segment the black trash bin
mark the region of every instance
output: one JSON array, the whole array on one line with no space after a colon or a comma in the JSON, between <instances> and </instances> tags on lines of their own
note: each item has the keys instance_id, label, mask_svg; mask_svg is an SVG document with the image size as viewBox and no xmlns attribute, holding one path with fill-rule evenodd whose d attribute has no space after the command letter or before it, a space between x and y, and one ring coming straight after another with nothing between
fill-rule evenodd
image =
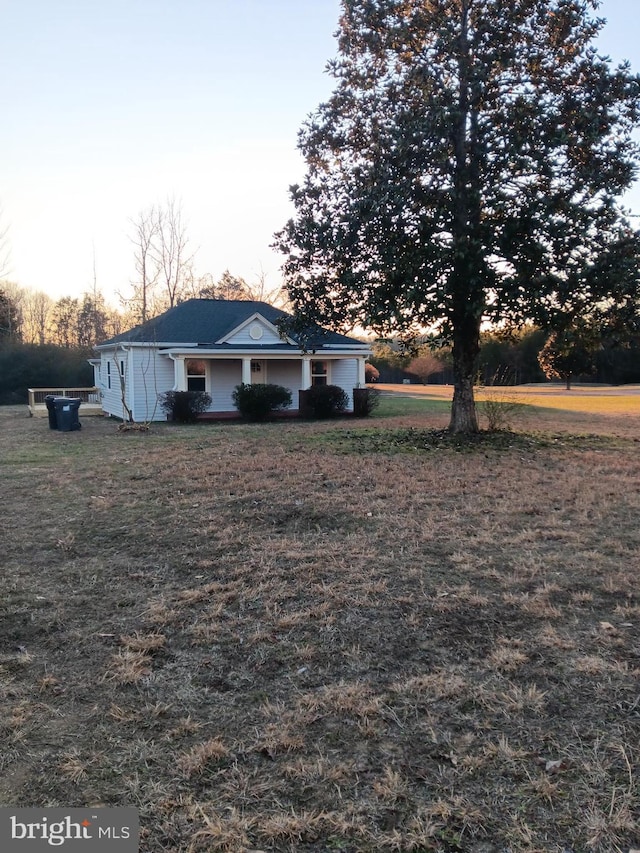
<instances>
[{"instance_id":1,"label":"black trash bin","mask_svg":"<svg viewBox=\"0 0 640 853\"><path fill-rule=\"evenodd\" d=\"M56 410L54 402L56 398L55 395L47 395L44 399L47 409L48 413L49 427L52 430L57 430L57 425Z\"/></svg>"},{"instance_id":2,"label":"black trash bin","mask_svg":"<svg viewBox=\"0 0 640 853\"><path fill-rule=\"evenodd\" d=\"M55 397L54 403L57 426L58 431L68 431L79 430L81 426L79 419L78 411L81 403L81 399L77 398Z\"/></svg>"}]
</instances>

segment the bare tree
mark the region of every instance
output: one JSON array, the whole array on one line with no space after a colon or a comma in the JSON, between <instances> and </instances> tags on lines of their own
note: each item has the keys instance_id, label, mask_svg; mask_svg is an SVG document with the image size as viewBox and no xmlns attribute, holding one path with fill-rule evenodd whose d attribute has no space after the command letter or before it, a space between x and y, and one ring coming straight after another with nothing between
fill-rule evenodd
<instances>
[{"instance_id":1,"label":"bare tree","mask_svg":"<svg viewBox=\"0 0 640 853\"><path fill-rule=\"evenodd\" d=\"M78 309L78 345L88 348L107 338L108 315L104 299L99 290L95 290L93 294L85 293Z\"/></svg>"},{"instance_id":2,"label":"bare tree","mask_svg":"<svg viewBox=\"0 0 640 853\"><path fill-rule=\"evenodd\" d=\"M180 204L170 197L164 206L156 204L141 212L135 220L131 220L132 230L131 240L135 248L135 261L136 277L132 284L133 296L128 298L120 295L121 301L128 306L136 321L142 323L166 309L173 307L186 295L191 295L197 286L192 267L193 255L189 248L189 241Z\"/></svg>"},{"instance_id":3,"label":"bare tree","mask_svg":"<svg viewBox=\"0 0 640 853\"><path fill-rule=\"evenodd\" d=\"M259 301L263 301L275 307L288 311L290 306L287 292L282 283L274 287L267 286L267 275L261 266L260 272L255 275L256 280L255 284L248 286L250 298Z\"/></svg>"},{"instance_id":4,"label":"bare tree","mask_svg":"<svg viewBox=\"0 0 640 853\"><path fill-rule=\"evenodd\" d=\"M121 301L128 306L133 317L137 323L144 323L155 313L152 307L154 300L154 293L158 280L160 271L156 255L156 249L158 237L158 208L154 205L144 211L141 211L136 219L129 220L132 226L131 242L134 246L134 251L136 278L132 283L133 296L129 298L120 295Z\"/></svg>"},{"instance_id":5,"label":"bare tree","mask_svg":"<svg viewBox=\"0 0 640 853\"><path fill-rule=\"evenodd\" d=\"M41 291L34 292L26 290L22 304L23 320L23 340L27 343L43 345L49 341L50 333L50 325L54 300L47 294Z\"/></svg>"},{"instance_id":6,"label":"bare tree","mask_svg":"<svg viewBox=\"0 0 640 853\"><path fill-rule=\"evenodd\" d=\"M52 312L52 322L53 342L61 346L68 348L78 346L78 326L79 304L77 299L69 297L63 297L54 304Z\"/></svg>"},{"instance_id":7,"label":"bare tree","mask_svg":"<svg viewBox=\"0 0 640 853\"><path fill-rule=\"evenodd\" d=\"M164 207L157 207L157 230L154 249L154 255L165 300L170 308L174 307L179 301L188 283L192 270L193 253L190 253L186 226L183 220L181 204L170 198Z\"/></svg>"}]
</instances>

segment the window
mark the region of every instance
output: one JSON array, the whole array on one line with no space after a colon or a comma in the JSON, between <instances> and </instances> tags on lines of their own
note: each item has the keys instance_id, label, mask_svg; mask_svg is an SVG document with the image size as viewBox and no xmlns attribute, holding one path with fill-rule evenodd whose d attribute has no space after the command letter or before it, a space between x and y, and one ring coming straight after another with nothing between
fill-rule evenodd
<instances>
[{"instance_id":1,"label":"window","mask_svg":"<svg viewBox=\"0 0 640 853\"><path fill-rule=\"evenodd\" d=\"M311 361L311 385L324 385L328 384L328 363L325 361Z\"/></svg>"},{"instance_id":2,"label":"window","mask_svg":"<svg viewBox=\"0 0 640 853\"><path fill-rule=\"evenodd\" d=\"M187 390L192 391L206 391L206 363L204 360L186 359Z\"/></svg>"},{"instance_id":3,"label":"window","mask_svg":"<svg viewBox=\"0 0 640 853\"><path fill-rule=\"evenodd\" d=\"M125 372L124 366L124 362L122 359L120 362L120 377L124 378Z\"/></svg>"},{"instance_id":4,"label":"window","mask_svg":"<svg viewBox=\"0 0 640 853\"><path fill-rule=\"evenodd\" d=\"M108 361L106 367L107 365L107 385L108 389L111 389L111 365L109 361Z\"/></svg>"}]
</instances>

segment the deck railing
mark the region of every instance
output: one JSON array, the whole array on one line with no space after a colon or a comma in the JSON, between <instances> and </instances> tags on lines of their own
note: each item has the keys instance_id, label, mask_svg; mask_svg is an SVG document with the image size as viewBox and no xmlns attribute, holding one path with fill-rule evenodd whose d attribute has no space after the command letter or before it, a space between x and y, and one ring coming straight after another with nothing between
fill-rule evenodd
<instances>
[{"instance_id":1,"label":"deck railing","mask_svg":"<svg viewBox=\"0 0 640 853\"><path fill-rule=\"evenodd\" d=\"M28 388L28 404L30 412L33 415L42 411L46 412L46 408L45 397L49 395L81 399L84 404L94 410L101 410L101 400L100 389L97 387L58 387L49 388Z\"/></svg>"}]
</instances>

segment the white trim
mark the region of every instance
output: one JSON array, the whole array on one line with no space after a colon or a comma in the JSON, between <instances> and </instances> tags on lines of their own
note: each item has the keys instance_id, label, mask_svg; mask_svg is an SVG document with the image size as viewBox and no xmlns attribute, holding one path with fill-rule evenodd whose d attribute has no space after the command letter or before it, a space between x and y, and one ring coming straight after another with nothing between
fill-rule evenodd
<instances>
[{"instance_id":1,"label":"white trim","mask_svg":"<svg viewBox=\"0 0 640 853\"><path fill-rule=\"evenodd\" d=\"M302 375L301 388L305 390L311 386L311 356L305 356L302 360Z\"/></svg>"},{"instance_id":2,"label":"white trim","mask_svg":"<svg viewBox=\"0 0 640 853\"><path fill-rule=\"evenodd\" d=\"M175 347L188 348L198 348L198 342L181 342L177 345L175 341L160 342L154 341L133 342L124 340L122 341L112 342L98 345L94 345L93 349L101 351L105 350L122 348L124 349L137 347L142 348L152 348L157 349L162 347L167 348Z\"/></svg>"},{"instance_id":3,"label":"white trim","mask_svg":"<svg viewBox=\"0 0 640 853\"><path fill-rule=\"evenodd\" d=\"M366 357L370 354L368 350L357 352L353 350L346 350L342 352L335 350L329 352L318 350L311 354L301 349L286 351L280 349L276 350L250 348L246 347L230 350L199 348L196 355L190 350L184 348L180 345L173 346L159 351L159 355L171 357L199 358L204 356L211 357L217 357L221 359L240 359L244 357L263 358L267 357L277 359L290 360L297 357L302 358L307 356L320 360L345 358Z\"/></svg>"},{"instance_id":4,"label":"white trim","mask_svg":"<svg viewBox=\"0 0 640 853\"><path fill-rule=\"evenodd\" d=\"M357 342L352 343L329 343L323 344L323 348L331 349L338 348L357 348L366 349L370 351L370 347L365 343Z\"/></svg>"}]
</instances>

